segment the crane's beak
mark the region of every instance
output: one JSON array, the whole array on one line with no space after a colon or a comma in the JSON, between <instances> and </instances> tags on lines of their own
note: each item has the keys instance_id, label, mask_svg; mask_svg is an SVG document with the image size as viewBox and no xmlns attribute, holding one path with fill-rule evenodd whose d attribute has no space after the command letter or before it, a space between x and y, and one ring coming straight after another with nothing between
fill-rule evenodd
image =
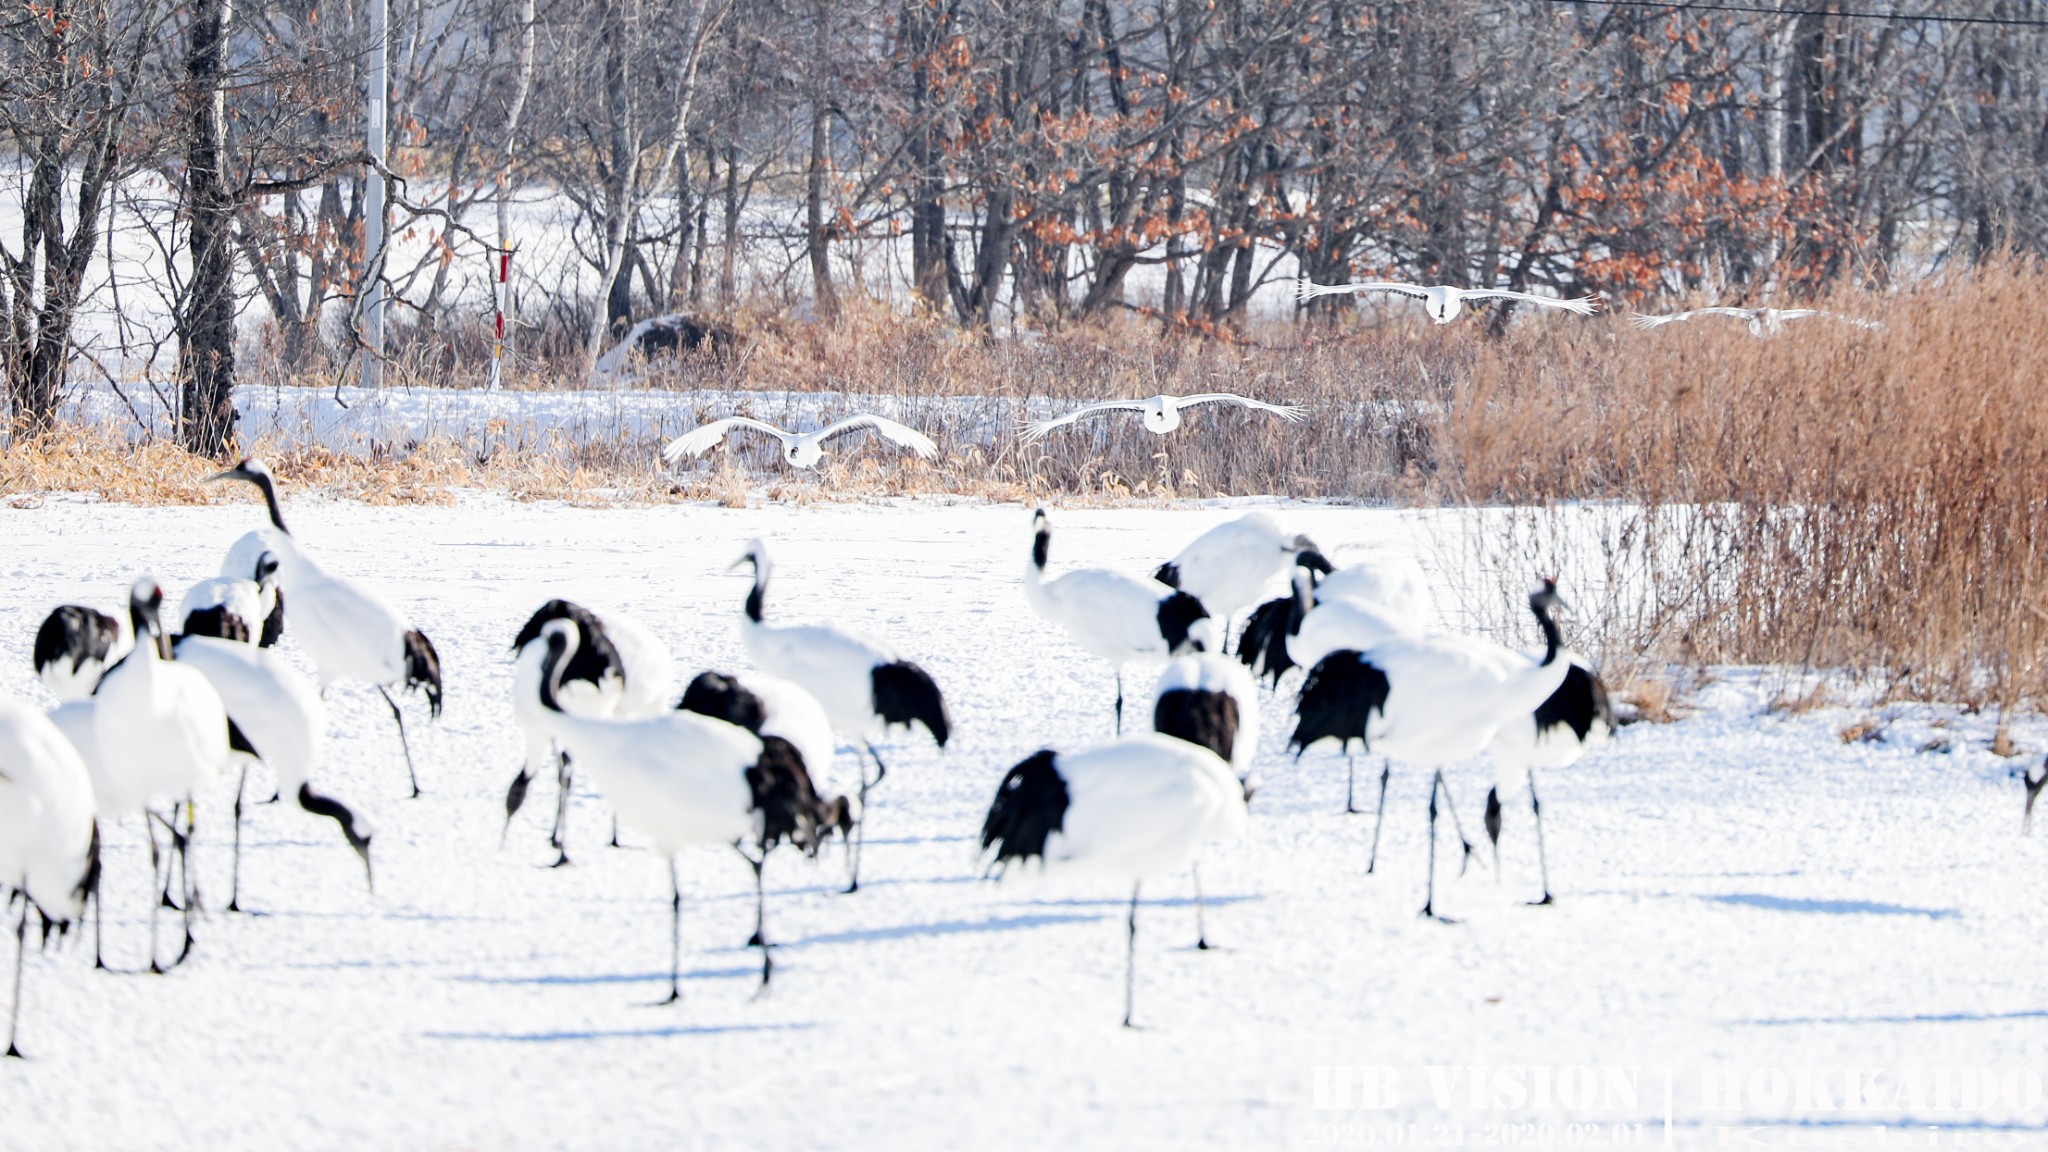
<instances>
[{"instance_id":1,"label":"crane's beak","mask_svg":"<svg viewBox=\"0 0 2048 1152\"><path fill-rule=\"evenodd\" d=\"M728 567L727 571L735 571L743 566L751 564L757 564L757 560L753 553L749 552L736 559Z\"/></svg>"},{"instance_id":2,"label":"crane's beak","mask_svg":"<svg viewBox=\"0 0 2048 1152\"><path fill-rule=\"evenodd\" d=\"M226 480L243 479L246 475L237 468L222 471L208 476L202 482L211 483Z\"/></svg>"}]
</instances>

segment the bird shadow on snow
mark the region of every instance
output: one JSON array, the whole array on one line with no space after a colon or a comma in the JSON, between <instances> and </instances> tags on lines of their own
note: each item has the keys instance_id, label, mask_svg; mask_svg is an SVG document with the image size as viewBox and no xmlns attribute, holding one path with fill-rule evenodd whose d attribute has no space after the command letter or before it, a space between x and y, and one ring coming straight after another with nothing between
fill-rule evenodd
<instances>
[{"instance_id":1,"label":"bird shadow on snow","mask_svg":"<svg viewBox=\"0 0 2048 1152\"><path fill-rule=\"evenodd\" d=\"M456 982L490 985L505 985L568 986L666 982L667 972L646 972L642 973L546 974L519 976L495 976L474 974L449 977ZM759 978L761 971L759 964L740 967L702 968L684 972L681 977L686 980L734 978Z\"/></svg>"},{"instance_id":2,"label":"bird shadow on snow","mask_svg":"<svg viewBox=\"0 0 2048 1152\"><path fill-rule=\"evenodd\" d=\"M419 1034L425 1039L524 1043L544 1043L590 1041L618 1039L647 1039L757 1032L792 1031L812 1028L810 1023L784 1023L777 1024L685 1025L616 1029L561 1030L536 1032L426 1032Z\"/></svg>"},{"instance_id":3,"label":"bird shadow on snow","mask_svg":"<svg viewBox=\"0 0 2048 1152\"><path fill-rule=\"evenodd\" d=\"M2035 1009L1995 1013L1933 1013L1908 1015L1807 1017L1753 1019L1730 1021L1734 1025L1757 1026L1786 1026L1943 1023L1980 1023L2048 1019L2048 1010Z\"/></svg>"},{"instance_id":4,"label":"bird shadow on snow","mask_svg":"<svg viewBox=\"0 0 2048 1152\"><path fill-rule=\"evenodd\" d=\"M1829 915L1875 915L1920 917L1932 920L1958 919L1963 915L1959 909L1917 907L1874 901L1805 899L1754 893L1706 894L1697 898L1708 902L1775 911Z\"/></svg>"},{"instance_id":5,"label":"bird shadow on snow","mask_svg":"<svg viewBox=\"0 0 2048 1152\"><path fill-rule=\"evenodd\" d=\"M1094 914L1043 914L994 918L976 921L955 920L917 923L806 936L800 940L777 944L777 948L794 948L825 944L872 942L928 936L1019 930L1058 924L1094 921L1104 917Z\"/></svg>"}]
</instances>

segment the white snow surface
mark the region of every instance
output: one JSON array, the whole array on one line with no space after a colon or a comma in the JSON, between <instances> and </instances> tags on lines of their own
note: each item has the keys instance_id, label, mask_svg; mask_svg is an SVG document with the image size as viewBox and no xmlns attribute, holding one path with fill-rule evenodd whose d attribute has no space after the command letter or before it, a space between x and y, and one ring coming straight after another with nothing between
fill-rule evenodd
<instances>
[{"instance_id":1,"label":"white snow surface","mask_svg":"<svg viewBox=\"0 0 2048 1152\"><path fill-rule=\"evenodd\" d=\"M286 496L292 524L326 567L382 588L438 645L447 682L447 713L433 725L419 696L404 698L425 797L408 801L398 745L383 702L357 686L329 690L332 748L319 784L375 827L376 894L334 827L252 783L241 884L248 915L228 915L228 789L202 798L197 861L209 907L192 961L166 977L93 972L89 932L29 958L21 1062L0 1062L0 1149L1267 1148L1329 1146L1346 1125L1459 1122L1475 1146L1486 1122L1584 1119L1561 1108L1447 1114L1430 1097L1429 1066L1616 1065L1641 1068L1641 1102L1616 1114L1660 1141L1665 1075L1676 1076L1676 1146L1716 1144L1696 1083L1707 1066L2048 1069L2047 843L2020 839L2018 766L1987 751L1991 719L1944 708L1889 706L1883 740L1845 743L1838 733L1861 710L1768 713L1773 674L1729 669L1698 693L1699 712L1673 725L1634 724L1580 765L1540 775L1554 907L1525 907L1539 891L1527 808L1510 805L1497 884L1477 824L1490 767L1479 761L1450 770L1459 812L1482 851L1462 878L1448 828L1439 844L1439 908L1458 924L1422 920L1427 775L1396 765L1377 874L1363 873L1372 816L1343 814L1343 758L1284 755L1294 677L1265 701L1262 779L1245 836L1204 854L1210 952L1198 952L1186 879L1149 885L1139 917L1136 1032L1120 1030L1126 889L1115 883L1029 874L982 880L975 836L1002 774L1042 745L1076 750L1108 737L1111 673L1028 608L1021 586L1031 509L958 503L583 510L467 495L447 508L380 508ZM668 961L668 878L651 851L609 848L606 809L586 789L572 812L570 868L545 869L553 785L540 778L502 848L503 794L522 757L508 698L514 630L548 596L586 599L632 613L675 649L683 678L705 668L746 671L738 624L749 577L727 568L754 535L776 549L771 621L832 621L887 639L934 674L951 705L955 739L942 753L920 732L882 745L891 773L871 795L862 891L847 897L839 848L814 864L783 848L766 870L776 982L758 999L749 869L728 849L684 851L684 999L657 1009ZM141 509L58 498L0 512L0 692L48 705L28 660L35 625L60 602L112 607L145 565L176 595L261 517L255 505ZM1242 507L1057 511L1059 562L1146 571ZM1449 516L1268 504L1287 530L1309 532L1338 563L1382 549L1407 550L1431 570ZM148 907L143 826L131 815L106 828L107 959L122 970L143 961ZM1317 1067L1397 1068L1403 1096L1384 1113L1316 1108ZM1966 1135L2039 1139L2041 1109L1954 1114L1902 1099L1856 1117L1959 1125ZM1862 1120L1789 1107L1727 1114L1826 1139ZM846 754L824 775L835 792L856 781ZM2038 750L2048 731L2029 719L2014 734Z\"/></svg>"}]
</instances>

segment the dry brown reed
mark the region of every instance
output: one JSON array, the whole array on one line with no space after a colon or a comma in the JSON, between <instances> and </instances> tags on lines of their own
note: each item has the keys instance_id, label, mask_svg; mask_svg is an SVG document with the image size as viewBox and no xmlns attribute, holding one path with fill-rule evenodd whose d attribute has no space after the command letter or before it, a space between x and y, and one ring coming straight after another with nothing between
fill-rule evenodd
<instances>
[{"instance_id":1,"label":"dry brown reed","mask_svg":"<svg viewBox=\"0 0 2048 1152\"><path fill-rule=\"evenodd\" d=\"M1773 339L1750 339L1738 325L1693 323L1633 334L1614 325L1559 331L1547 357L1479 356L1442 429L1448 465L1437 474L1448 496L1550 508L1526 526L1531 546L1575 547L1635 614L1604 629L1645 655L1858 670L1879 679L1888 694L1933 694L2002 708L2048 696L2048 534L2043 531L2048 475L2048 329L2027 319L2048 314L2048 278L2029 268L2002 264L1889 296L1843 295L1822 306L1885 323L1878 332L1818 318L1798 322Z\"/></svg>"}]
</instances>

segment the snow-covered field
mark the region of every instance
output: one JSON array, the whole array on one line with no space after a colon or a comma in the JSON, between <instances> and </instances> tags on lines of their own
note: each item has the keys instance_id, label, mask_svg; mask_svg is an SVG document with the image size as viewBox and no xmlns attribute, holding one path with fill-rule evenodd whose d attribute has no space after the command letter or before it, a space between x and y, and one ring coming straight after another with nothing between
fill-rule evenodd
<instances>
[{"instance_id":1,"label":"snow-covered field","mask_svg":"<svg viewBox=\"0 0 2048 1152\"><path fill-rule=\"evenodd\" d=\"M332 569L382 583L439 644L449 707L437 726L412 702L424 798L406 801L403 767L383 705L357 688L332 692L337 760L322 783L375 822L376 895L331 825L284 805L254 806L245 834L244 916L209 913L193 960L167 977L93 973L89 938L29 959L23 1061L0 1065L0 1148L1037 1148L1841 1144L1883 1135L1978 1147L2037 1146L2048 1057L2048 846L2018 837L2021 788L1985 746L1988 718L1897 707L1881 741L1844 743L1839 731L1866 711L1765 712L1772 677L1732 670L1702 689L1690 720L1629 726L1604 752L1543 779L1554 907L1524 907L1538 891L1527 808L1510 805L1499 883L1483 856L1438 895L1456 925L1421 920L1426 776L1396 768L1378 874L1362 873L1371 816L1344 816L1341 757L1285 757L1287 694L1268 700L1263 778L1247 835L1204 865L1214 952L1197 952L1185 881L1151 886L1141 919L1136 1032L1119 1030L1125 893L1113 883L980 877L974 834L1004 770L1042 745L1076 748L1108 734L1111 677L1030 612L1019 589L1030 509L961 504L581 510L470 497L449 508L386 509L286 498L295 528ZM811 865L785 849L769 863L769 934L781 943L773 991L756 1000L748 869L729 851L685 852L685 998L658 1009L667 960L667 880L650 852L607 848L604 809L585 795L574 812L572 868L546 869L544 784L499 847L503 792L518 763L506 644L531 608L553 594L618 605L661 632L691 671L744 667L736 626L746 579L725 569L755 534L780 550L770 618L828 618L891 637L939 679L957 722L952 747L899 739L872 810L862 892L843 897L839 854ZM57 500L0 513L0 690L37 700L29 641L48 608L72 600L111 608L144 563L176 594L260 517L255 505L144 510ZM1149 568L1233 509L1056 511L1053 563ZM1457 523L1390 511L1281 507L1274 512L1342 559L1377 548L1411 549L1432 568ZM127 968L143 959L147 864L138 820L108 830L108 959ZM202 808L201 872L215 905L227 891L225 796ZM1452 775L1472 835L1489 770L1475 763ZM1744 1087L1737 1100L1701 1099L1707 1082ZM2029 720L2016 736L2040 750L2048 729Z\"/></svg>"}]
</instances>

